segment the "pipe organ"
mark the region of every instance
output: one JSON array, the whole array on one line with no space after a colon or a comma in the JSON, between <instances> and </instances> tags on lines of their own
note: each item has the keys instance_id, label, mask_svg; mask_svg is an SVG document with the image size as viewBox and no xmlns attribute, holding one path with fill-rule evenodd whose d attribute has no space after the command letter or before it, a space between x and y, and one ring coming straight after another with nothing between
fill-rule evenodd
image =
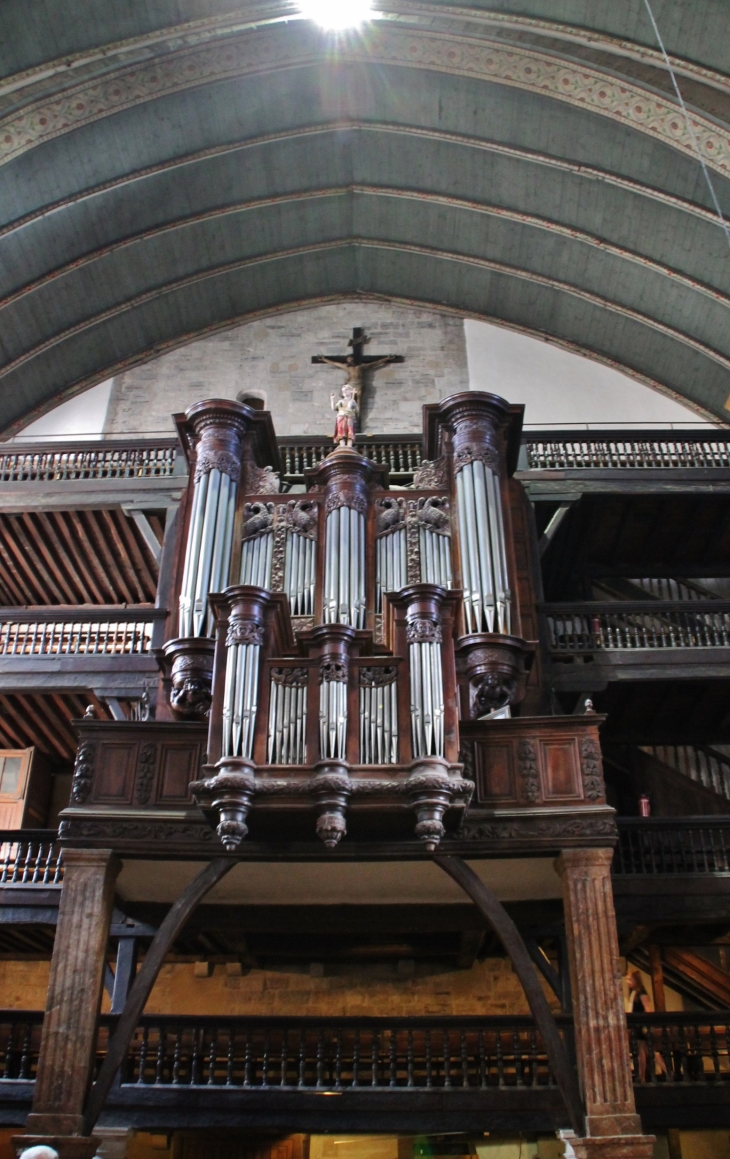
<instances>
[{"instance_id":1,"label":"pipe organ","mask_svg":"<svg viewBox=\"0 0 730 1159\"><path fill-rule=\"evenodd\" d=\"M460 759L459 722L507 713L522 700L531 648L520 636L509 519L505 505L510 448L518 437L522 411L494 396L473 392L424 408L425 460L409 488L390 489L386 471L350 447L337 447L307 474L305 494L275 492L276 448L268 416L240 404L215 401L195 404L180 423L192 470L179 563L179 636L166 644L162 654L171 718L208 721L209 735L206 775L190 787L227 847L235 848L250 830L263 833L275 822L306 826L309 815L325 845L334 846L350 828L359 833L387 814L393 832L413 833L431 850L464 813L474 790Z\"/></svg>"}]
</instances>

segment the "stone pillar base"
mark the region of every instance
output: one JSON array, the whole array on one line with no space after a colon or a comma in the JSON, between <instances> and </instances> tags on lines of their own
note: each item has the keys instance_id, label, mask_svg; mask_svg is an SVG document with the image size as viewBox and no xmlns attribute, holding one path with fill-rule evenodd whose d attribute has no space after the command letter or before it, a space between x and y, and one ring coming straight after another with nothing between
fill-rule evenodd
<instances>
[{"instance_id":1,"label":"stone pillar base","mask_svg":"<svg viewBox=\"0 0 730 1159\"><path fill-rule=\"evenodd\" d=\"M655 1140L654 1136L641 1134L579 1137L571 1130L558 1131L558 1138L563 1142L565 1159L652 1159Z\"/></svg>"},{"instance_id":2,"label":"stone pillar base","mask_svg":"<svg viewBox=\"0 0 730 1159\"><path fill-rule=\"evenodd\" d=\"M97 1149L97 1139L85 1136L35 1135L12 1135L12 1143L18 1156L31 1147L42 1146L48 1147L55 1151L61 1159L93 1159Z\"/></svg>"}]
</instances>

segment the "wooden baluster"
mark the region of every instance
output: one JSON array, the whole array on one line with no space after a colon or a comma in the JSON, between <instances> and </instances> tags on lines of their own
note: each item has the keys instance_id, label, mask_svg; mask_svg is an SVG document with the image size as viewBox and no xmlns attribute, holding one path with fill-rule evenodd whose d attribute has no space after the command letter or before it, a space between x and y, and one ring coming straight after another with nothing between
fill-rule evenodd
<instances>
[{"instance_id":1,"label":"wooden baluster","mask_svg":"<svg viewBox=\"0 0 730 1159\"><path fill-rule=\"evenodd\" d=\"M164 1081L165 1049L166 1047L166 1028L161 1024L159 1031L158 1046L155 1075L154 1085L162 1085Z\"/></svg>"},{"instance_id":2,"label":"wooden baluster","mask_svg":"<svg viewBox=\"0 0 730 1159\"><path fill-rule=\"evenodd\" d=\"M446 1089L451 1087L451 1061L450 1032L445 1028L442 1033L443 1057L443 1085Z\"/></svg>"},{"instance_id":3,"label":"wooden baluster","mask_svg":"<svg viewBox=\"0 0 730 1159\"><path fill-rule=\"evenodd\" d=\"M485 1037L484 1030L480 1029L478 1033L478 1062L479 1086L483 1089L487 1087L487 1073L488 1069L486 1056Z\"/></svg>"},{"instance_id":4,"label":"wooden baluster","mask_svg":"<svg viewBox=\"0 0 730 1159\"><path fill-rule=\"evenodd\" d=\"M250 1088L252 1084L251 1077L252 1058L251 1037L250 1027L247 1027L246 1034L244 1056L244 1069L243 1088Z\"/></svg>"},{"instance_id":5,"label":"wooden baluster","mask_svg":"<svg viewBox=\"0 0 730 1159\"><path fill-rule=\"evenodd\" d=\"M397 1086L396 1030L391 1027L389 1034L389 1085L391 1088Z\"/></svg>"},{"instance_id":6,"label":"wooden baluster","mask_svg":"<svg viewBox=\"0 0 730 1159\"><path fill-rule=\"evenodd\" d=\"M137 1084L144 1084L145 1080L145 1073L148 1048L148 1027L145 1025L142 1029L142 1037L140 1045L139 1062L139 1070L137 1080Z\"/></svg>"},{"instance_id":7,"label":"wooden baluster","mask_svg":"<svg viewBox=\"0 0 730 1159\"><path fill-rule=\"evenodd\" d=\"M317 1035L316 1062L316 1087L320 1089L324 1087L324 1051L323 1030L320 1028Z\"/></svg>"},{"instance_id":8,"label":"wooden baluster","mask_svg":"<svg viewBox=\"0 0 730 1159\"><path fill-rule=\"evenodd\" d=\"M13 1043L14 1029L14 1025L12 1021L8 1024L8 1034L4 1056L3 1080L12 1078Z\"/></svg>"},{"instance_id":9,"label":"wooden baluster","mask_svg":"<svg viewBox=\"0 0 730 1159\"><path fill-rule=\"evenodd\" d=\"M30 1022L25 1024L25 1032L23 1036L19 1069L18 1074L18 1079L26 1080L30 1078L30 1071L29 1064L31 1056L31 1045L32 1027Z\"/></svg>"},{"instance_id":10,"label":"wooden baluster","mask_svg":"<svg viewBox=\"0 0 730 1159\"><path fill-rule=\"evenodd\" d=\"M338 1027L336 1034L335 1072L334 1077L334 1089L341 1089L342 1085L341 1081L342 1069L342 1029Z\"/></svg>"},{"instance_id":11,"label":"wooden baluster","mask_svg":"<svg viewBox=\"0 0 730 1159\"><path fill-rule=\"evenodd\" d=\"M468 1050L466 1031L462 1029L460 1037L461 1055L462 1081L463 1088L469 1087L469 1073Z\"/></svg>"},{"instance_id":12,"label":"wooden baluster","mask_svg":"<svg viewBox=\"0 0 730 1159\"><path fill-rule=\"evenodd\" d=\"M536 1088L539 1084L538 1070L539 1066L536 1031L534 1027L530 1029L529 1038L530 1057L531 1077L531 1085Z\"/></svg>"},{"instance_id":13,"label":"wooden baluster","mask_svg":"<svg viewBox=\"0 0 730 1159\"><path fill-rule=\"evenodd\" d=\"M199 1084L200 1072L200 1057L203 1045L203 1041L204 1031L194 1026L192 1034L192 1045L190 1071L190 1079L191 1085L196 1086Z\"/></svg>"},{"instance_id":14,"label":"wooden baluster","mask_svg":"<svg viewBox=\"0 0 730 1159\"><path fill-rule=\"evenodd\" d=\"M226 1086L231 1087L233 1084L235 1055L235 1033L233 1025L230 1024L228 1030L228 1050L227 1055Z\"/></svg>"},{"instance_id":15,"label":"wooden baluster","mask_svg":"<svg viewBox=\"0 0 730 1159\"><path fill-rule=\"evenodd\" d=\"M407 1087L414 1087L414 1045L413 1030L409 1027L407 1034Z\"/></svg>"},{"instance_id":16,"label":"wooden baluster","mask_svg":"<svg viewBox=\"0 0 730 1159\"><path fill-rule=\"evenodd\" d=\"M497 1028L495 1034L496 1039L495 1044L495 1052L498 1080L498 1085L500 1088L506 1086L505 1081L504 1060L502 1042L502 1033L500 1028Z\"/></svg>"},{"instance_id":17,"label":"wooden baluster","mask_svg":"<svg viewBox=\"0 0 730 1159\"><path fill-rule=\"evenodd\" d=\"M269 1087L268 1079L270 1048L270 1031L267 1026L264 1035L264 1039L262 1055L262 1075L261 1086L265 1088Z\"/></svg>"},{"instance_id":18,"label":"wooden baluster","mask_svg":"<svg viewBox=\"0 0 730 1159\"><path fill-rule=\"evenodd\" d=\"M431 1033L430 1026L425 1029L425 1062L426 1088L432 1087L432 1056Z\"/></svg>"},{"instance_id":19,"label":"wooden baluster","mask_svg":"<svg viewBox=\"0 0 730 1159\"><path fill-rule=\"evenodd\" d=\"M212 1028L210 1034L208 1057L208 1074L207 1085L214 1085L215 1081L215 1074L217 1058L217 1030Z\"/></svg>"},{"instance_id":20,"label":"wooden baluster","mask_svg":"<svg viewBox=\"0 0 730 1159\"><path fill-rule=\"evenodd\" d=\"M360 1047L360 1029L356 1028L354 1033L353 1050L353 1058L352 1087L358 1087L359 1075Z\"/></svg>"},{"instance_id":21,"label":"wooden baluster","mask_svg":"<svg viewBox=\"0 0 730 1159\"><path fill-rule=\"evenodd\" d=\"M524 1079L524 1069L520 1039L518 1029L513 1027L512 1037L513 1041L514 1063L516 1086L522 1086L526 1085Z\"/></svg>"},{"instance_id":22,"label":"wooden baluster","mask_svg":"<svg viewBox=\"0 0 730 1159\"><path fill-rule=\"evenodd\" d=\"M305 1032L303 1028L300 1028L299 1037L298 1062L298 1088L304 1088L306 1084L306 1060L305 1037Z\"/></svg>"},{"instance_id":23,"label":"wooden baluster","mask_svg":"<svg viewBox=\"0 0 730 1159\"><path fill-rule=\"evenodd\" d=\"M372 1034L371 1051L371 1086L376 1088L379 1084L379 1035L377 1030L373 1030Z\"/></svg>"},{"instance_id":24,"label":"wooden baluster","mask_svg":"<svg viewBox=\"0 0 730 1159\"><path fill-rule=\"evenodd\" d=\"M172 1085L179 1085L180 1079L180 1066L182 1039L182 1029L178 1028L175 1038L173 1055L172 1074Z\"/></svg>"}]
</instances>

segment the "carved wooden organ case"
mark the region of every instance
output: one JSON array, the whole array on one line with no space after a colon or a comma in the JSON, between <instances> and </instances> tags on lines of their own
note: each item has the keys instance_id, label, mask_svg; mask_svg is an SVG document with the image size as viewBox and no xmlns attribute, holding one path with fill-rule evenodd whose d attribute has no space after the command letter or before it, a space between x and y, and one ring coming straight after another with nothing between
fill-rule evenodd
<instances>
[{"instance_id":1,"label":"carved wooden organ case","mask_svg":"<svg viewBox=\"0 0 730 1159\"><path fill-rule=\"evenodd\" d=\"M506 493L523 411L488 393L468 392L424 408L425 460L409 489L388 489L387 472L350 447L338 447L307 473L306 493L279 493L276 446L269 416L238 403L216 400L196 404L178 421L191 468L177 568L178 635L165 645L161 659L172 718L209 721L206 776L190 786L227 848L234 849L252 828L259 835L306 832L311 823L327 847L334 847L349 829L351 836L416 834L428 851L461 819L475 789L460 763L459 721L485 718L520 703L533 648L522 638L520 608L515 597L513 536Z\"/></svg>"}]
</instances>

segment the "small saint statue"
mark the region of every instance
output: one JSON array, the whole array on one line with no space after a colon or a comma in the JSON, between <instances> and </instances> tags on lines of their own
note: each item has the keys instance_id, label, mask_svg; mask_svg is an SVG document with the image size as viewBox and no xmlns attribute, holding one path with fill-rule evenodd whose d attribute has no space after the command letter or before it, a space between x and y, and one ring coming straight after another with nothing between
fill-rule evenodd
<instances>
[{"instance_id":1,"label":"small saint statue","mask_svg":"<svg viewBox=\"0 0 730 1159\"><path fill-rule=\"evenodd\" d=\"M335 402L335 394L331 393L331 406L337 415L335 427L334 442L336 446L343 446L350 447L354 445L357 425L360 409L353 387L348 382L342 388L340 397Z\"/></svg>"}]
</instances>

